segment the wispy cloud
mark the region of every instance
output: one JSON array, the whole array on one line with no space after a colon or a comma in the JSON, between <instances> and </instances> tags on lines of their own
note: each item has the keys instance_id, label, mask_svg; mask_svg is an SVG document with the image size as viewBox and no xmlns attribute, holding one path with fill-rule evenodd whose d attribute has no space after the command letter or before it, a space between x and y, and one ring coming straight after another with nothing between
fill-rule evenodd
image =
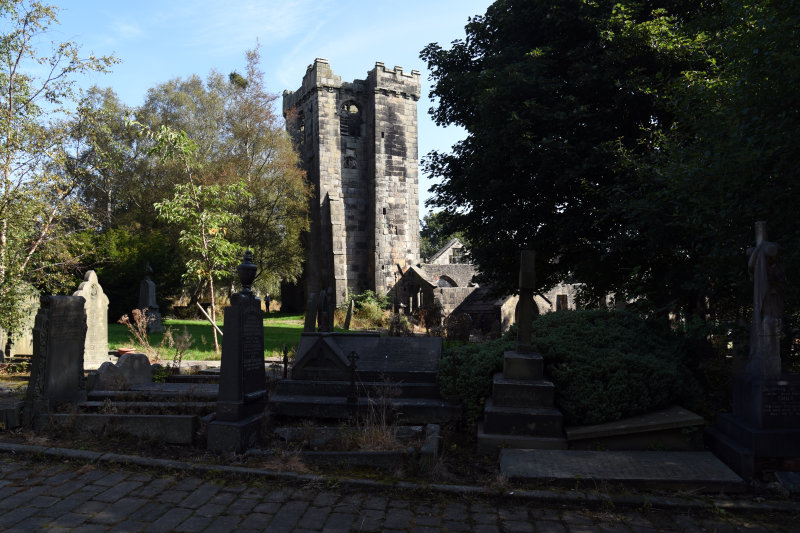
<instances>
[{"instance_id":1,"label":"wispy cloud","mask_svg":"<svg viewBox=\"0 0 800 533\"><path fill-rule=\"evenodd\" d=\"M162 27L174 28L181 37L181 46L192 49L200 49L209 56L224 56L234 52L240 52L254 45L257 38L266 47L279 45L286 46L286 41L303 38L306 32L315 27L314 21L325 17L331 9L332 0L297 0L285 2L271 1L267 2L251 0L246 2L226 3L215 0L201 0L188 4L170 4L158 14Z\"/></svg>"},{"instance_id":2,"label":"wispy cloud","mask_svg":"<svg viewBox=\"0 0 800 533\"><path fill-rule=\"evenodd\" d=\"M139 37L143 34L143 30L139 25L127 22L117 22L114 26L114 33L122 39L131 39Z\"/></svg>"}]
</instances>

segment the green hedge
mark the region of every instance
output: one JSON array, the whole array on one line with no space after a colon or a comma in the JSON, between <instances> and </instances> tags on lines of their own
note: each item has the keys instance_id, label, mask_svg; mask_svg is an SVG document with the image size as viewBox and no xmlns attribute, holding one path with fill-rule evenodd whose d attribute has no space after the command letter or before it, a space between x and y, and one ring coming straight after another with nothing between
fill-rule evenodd
<instances>
[{"instance_id":1,"label":"green hedge","mask_svg":"<svg viewBox=\"0 0 800 533\"><path fill-rule=\"evenodd\" d=\"M689 399L697 390L696 381L682 361L683 356L678 338L665 335L646 321L631 313L620 311L584 310L548 313L533 321L533 349L544 357L546 376L556 385L556 405L563 412L566 425L600 423L647 412ZM503 351L515 349L515 328L502 339L481 344L456 347L446 350L440 366L439 379L443 395L461 399L468 419L477 420L482 414L484 400L491 395L492 375L502 370Z\"/></svg>"}]
</instances>

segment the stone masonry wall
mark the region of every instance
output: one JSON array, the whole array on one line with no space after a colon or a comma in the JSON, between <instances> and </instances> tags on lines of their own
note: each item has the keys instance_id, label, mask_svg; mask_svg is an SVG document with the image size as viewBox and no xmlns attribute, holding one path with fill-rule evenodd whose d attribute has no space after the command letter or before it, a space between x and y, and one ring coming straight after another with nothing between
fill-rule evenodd
<instances>
[{"instance_id":1,"label":"stone masonry wall","mask_svg":"<svg viewBox=\"0 0 800 533\"><path fill-rule=\"evenodd\" d=\"M345 302L348 293L360 293L367 289L385 293L393 286L398 270L417 263L419 257L417 141L417 103L420 89L419 72L404 73L400 66L388 71L381 62L368 74L367 79L344 83L333 73L326 59L317 59L308 69L299 90L284 92L283 105L288 130L300 150L302 163L314 192L310 208L311 220L305 267L306 294L328 287L334 289L337 305Z\"/></svg>"}]
</instances>

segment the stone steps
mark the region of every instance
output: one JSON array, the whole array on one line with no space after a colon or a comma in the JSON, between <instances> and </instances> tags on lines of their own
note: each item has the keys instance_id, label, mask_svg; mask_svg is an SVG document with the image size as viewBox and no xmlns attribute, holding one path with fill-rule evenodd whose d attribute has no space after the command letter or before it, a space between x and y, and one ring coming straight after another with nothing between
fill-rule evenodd
<instances>
[{"instance_id":1,"label":"stone steps","mask_svg":"<svg viewBox=\"0 0 800 533\"><path fill-rule=\"evenodd\" d=\"M553 405L555 390L553 383L542 380L512 379L507 378L501 373L494 374L493 385L493 391L492 398L494 403L499 406L518 407L525 407L539 405Z\"/></svg>"},{"instance_id":2,"label":"stone steps","mask_svg":"<svg viewBox=\"0 0 800 533\"><path fill-rule=\"evenodd\" d=\"M136 387L131 390L93 390L87 393L87 401L103 401L107 399L114 401L181 401L185 402L192 401L216 401L218 396L218 386L214 384L198 384L167 383L163 384L154 384L147 386Z\"/></svg>"},{"instance_id":3,"label":"stone steps","mask_svg":"<svg viewBox=\"0 0 800 533\"><path fill-rule=\"evenodd\" d=\"M483 421L478 430L478 450L486 454L496 452L499 448L554 449L567 449L567 444L563 429L563 416L560 411L554 408L555 387L551 382L543 380L543 358L540 354L509 351L504 354L503 372L493 375L492 397L485 400Z\"/></svg>"},{"instance_id":4,"label":"stone steps","mask_svg":"<svg viewBox=\"0 0 800 533\"><path fill-rule=\"evenodd\" d=\"M549 407L522 407L496 406L492 398L488 398L485 402L483 428L486 433L512 435L525 435L543 437L563 438L563 415L556 409Z\"/></svg>"},{"instance_id":5,"label":"stone steps","mask_svg":"<svg viewBox=\"0 0 800 533\"><path fill-rule=\"evenodd\" d=\"M73 429L80 433L87 432L100 436L106 435L110 433L122 433L138 437L171 444L189 445L193 443L200 426L200 419L193 415L116 414L82 413L53 413L37 418L37 426L57 427L68 430Z\"/></svg>"},{"instance_id":6,"label":"stone steps","mask_svg":"<svg viewBox=\"0 0 800 533\"><path fill-rule=\"evenodd\" d=\"M346 397L340 396L296 395L283 394L276 392L269 398L268 407L271 414L278 417L301 418L332 419L338 420L351 419L355 416L367 416L371 413L383 408L378 400L371 401L367 398L361 397L354 403L349 403ZM397 416L399 420L408 423L441 423L458 419L461 415L460 405L440 400L427 398L392 398L390 404L387 408Z\"/></svg>"},{"instance_id":7,"label":"stone steps","mask_svg":"<svg viewBox=\"0 0 800 533\"><path fill-rule=\"evenodd\" d=\"M163 414L167 412L197 415L203 416L215 411L217 403L215 402L150 401L85 401L77 404L78 410L84 413L117 414Z\"/></svg>"},{"instance_id":8,"label":"stone steps","mask_svg":"<svg viewBox=\"0 0 800 533\"><path fill-rule=\"evenodd\" d=\"M437 384L429 382L417 383L374 381L370 382L355 382L358 396L379 397L386 394L396 398L422 398L441 399ZM338 381L305 381L286 379L277 383L276 392L283 395L314 395L346 397L350 394L351 388L350 383Z\"/></svg>"},{"instance_id":9,"label":"stone steps","mask_svg":"<svg viewBox=\"0 0 800 533\"><path fill-rule=\"evenodd\" d=\"M567 449L567 441L563 438L559 436L555 437L549 437L526 435L498 434L486 433L482 423L478 424L477 439L477 449L478 453L489 455L497 452L498 449L510 448L519 449L556 450L562 450Z\"/></svg>"},{"instance_id":10,"label":"stone steps","mask_svg":"<svg viewBox=\"0 0 800 533\"><path fill-rule=\"evenodd\" d=\"M210 373L186 374L169 375L165 378L167 383L185 383L190 384L194 383L211 384L219 384L220 376L219 372L212 372Z\"/></svg>"}]
</instances>

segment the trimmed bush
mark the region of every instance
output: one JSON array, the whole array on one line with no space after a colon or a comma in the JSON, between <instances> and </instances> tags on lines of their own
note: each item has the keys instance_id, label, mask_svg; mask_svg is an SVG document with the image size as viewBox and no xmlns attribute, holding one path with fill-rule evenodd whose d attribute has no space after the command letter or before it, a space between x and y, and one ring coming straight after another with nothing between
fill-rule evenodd
<instances>
[{"instance_id":1,"label":"trimmed bush","mask_svg":"<svg viewBox=\"0 0 800 533\"><path fill-rule=\"evenodd\" d=\"M602 423L647 412L689 399L697 390L696 381L683 363L683 355L677 338L663 335L658 328L633 314L623 311L580 310L544 314L533 321L532 348L544 357L546 375L556 385L556 405L563 412L566 425ZM443 358L439 376L443 394L461 398L468 418L475 420L481 417L484 399L491 394L492 375L502 370L502 351L514 349L517 329L513 328L503 339L470 346L457 347L447 350Z\"/></svg>"}]
</instances>

